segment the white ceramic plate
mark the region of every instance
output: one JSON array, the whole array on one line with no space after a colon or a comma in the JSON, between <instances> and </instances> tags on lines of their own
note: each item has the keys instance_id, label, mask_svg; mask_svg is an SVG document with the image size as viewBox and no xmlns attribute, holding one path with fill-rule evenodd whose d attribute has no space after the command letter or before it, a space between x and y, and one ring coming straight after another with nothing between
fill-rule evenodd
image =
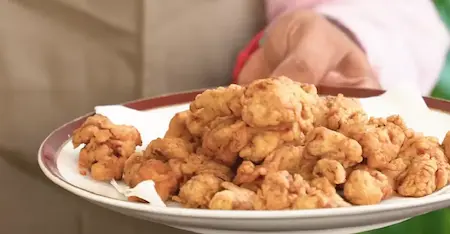
<instances>
[{"instance_id":1,"label":"white ceramic plate","mask_svg":"<svg viewBox=\"0 0 450 234\"><path fill-rule=\"evenodd\" d=\"M424 213L450 206L450 190L448 186L435 194L422 198L394 198L384 201L380 204L368 206L357 206L341 208L308 210L276 211L226 211L191 209L187 209L176 207L156 207L146 204L129 202L109 184L94 181L89 178L78 174L77 166L78 150L74 150L70 141L69 136L85 119L88 115L68 123L51 133L41 145L38 159L40 167L48 178L61 187L81 197L99 205L127 215L152 221L183 229L201 233L317 233L354 233L384 227ZM144 133L148 139L159 137L164 135L171 117L177 112L187 108L187 102L193 99L198 92L191 92L132 102L126 105L137 110L146 110L149 132ZM373 91L361 93L361 91L349 89L333 89L327 88L319 91L326 94L333 94L341 92L349 96L365 96L378 95L382 91ZM428 105L439 110L450 111L450 103L433 99L426 99ZM433 112L436 118L443 123L450 123L450 115L443 112ZM444 131L439 132L432 132L441 136ZM369 100L366 105L374 107ZM450 129L446 126L441 128Z\"/></svg>"}]
</instances>

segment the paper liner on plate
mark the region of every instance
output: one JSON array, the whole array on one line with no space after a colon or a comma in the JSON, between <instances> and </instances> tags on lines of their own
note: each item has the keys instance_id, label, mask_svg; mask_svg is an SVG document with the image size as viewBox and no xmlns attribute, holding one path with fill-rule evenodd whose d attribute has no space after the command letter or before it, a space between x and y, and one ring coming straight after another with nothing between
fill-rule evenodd
<instances>
[{"instance_id":1,"label":"paper liner on plate","mask_svg":"<svg viewBox=\"0 0 450 234\"><path fill-rule=\"evenodd\" d=\"M166 207L166 204L165 204L157 193L155 187L155 183L151 180L147 180L140 183L133 188L129 188L128 186L122 186L118 184L115 180L111 180L111 185L120 193L127 197L135 196L148 202L153 206Z\"/></svg>"}]
</instances>

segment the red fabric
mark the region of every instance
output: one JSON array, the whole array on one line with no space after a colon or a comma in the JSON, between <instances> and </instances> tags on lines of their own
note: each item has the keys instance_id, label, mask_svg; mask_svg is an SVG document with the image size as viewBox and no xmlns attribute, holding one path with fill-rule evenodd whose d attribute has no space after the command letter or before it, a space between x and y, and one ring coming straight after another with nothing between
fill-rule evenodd
<instances>
[{"instance_id":1,"label":"red fabric","mask_svg":"<svg viewBox=\"0 0 450 234\"><path fill-rule=\"evenodd\" d=\"M245 64L249 59L252 53L253 54L259 47L259 42L264 34L264 31L261 31L249 42L243 50L239 52L235 65L233 72L233 78L232 83L236 84L238 81L238 77L243 68Z\"/></svg>"}]
</instances>

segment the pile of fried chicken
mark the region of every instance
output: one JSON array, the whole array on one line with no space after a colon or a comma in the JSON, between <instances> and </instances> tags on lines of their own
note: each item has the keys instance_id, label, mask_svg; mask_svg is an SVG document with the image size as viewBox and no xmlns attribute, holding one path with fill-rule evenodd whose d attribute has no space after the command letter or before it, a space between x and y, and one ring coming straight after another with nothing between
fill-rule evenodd
<instances>
[{"instance_id":1,"label":"pile of fried chicken","mask_svg":"<svg viewBox=\"0 0 450 234\"><path fill-rule=\"evenodd\" d=\"M197 96L187 111L178 113L172 118L165 136L152 141L143 152L136 152L136 147L142 145L140 134L133 126L115 125L106 117L98 114L90 117L73 134L73 144L75 148L84 144L79 156L79 173L88 174L97 181L122 180L132 188L144 180L153 180L159 195L165 201L176 201L189 208L197 208L231 210L273 210L329 208L376 204L392 196L421 197L428 195L446 186L449 182L450 132L441 144L436 137L425 136L407 127L401 117L396 115L385 118L368 117L358 100L341 95L323 97L318 95L316 86L296 82L284 77L257 80L245 87L236 85L207 90ZM130 200L144 202L138 198L131 196Z\"/></svg>"}]
</instances>

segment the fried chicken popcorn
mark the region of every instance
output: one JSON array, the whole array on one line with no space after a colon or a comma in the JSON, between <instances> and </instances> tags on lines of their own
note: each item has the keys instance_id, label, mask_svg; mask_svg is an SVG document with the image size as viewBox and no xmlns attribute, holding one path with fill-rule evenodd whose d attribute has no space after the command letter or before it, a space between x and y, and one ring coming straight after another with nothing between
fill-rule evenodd
<instances>
[{"instance_id":1,"label":"fried chicken popcorn","mask_svg":"<svg viewBox=\"0 0 450 234\"><path fill-rule=\"evenodd\" d=\"M307 189L297 197L293 204L293 209L309 209L330 208L345 207L350 206L337 192L334 186L328 179L324 177L320 177L312 180L306 187Z\"/></svg>"},{"instance_id":2,"label":"fried chicken popcorn","mask_svg":"<svg viewBox=\"0 0 450 234\"><path fill-rule=\"evenodd\" d=\"M164 137L165 138L179 138L187 142L194 143L192 144L197 144L198 142L198 138L194 137L191 133L187 127L187 122L190 118L192 114L190 111L185 111L175 114L174 116L170 121L168 128Z\"/></svg>"},{"instance_id":3,"label":"fried chicken popcorn","mask_svg":"<svg viewBox=\"0 0 450 234\"><path fill-rule=\"evenodd\" d=\"M226 210L273 210L333 208L377 204L392 196L421 197L429 195L448 185L450 178L450 130L441 144L436 137L426 136L407 127L401 116L394 115L383 118L367 116L358 99L341 95L320 97L314 85L302 84L285 77L273 77L254 81L247 86L232 85L207 90L197 96L187 110L173 115L164 137L152 140L143 152L136 152L136 147L142 144L138 130L131 126L113 124L109 119L101 115L90 116L73 134L72 141L75 148L83 144L78 160L80 174L89 173L95 181L122 180L132 188L143 181L152 180L159 195L163 201L175 201L187 208ZM129 201L146 202L136 197L129 197Z\"/></svg>"},{"instance_id":4,"label":"fried chicken popcorn","mask_svg":"<svg viewBox=\"0 0 450 234\"><path fill-rule=\"evenodd\" d=\"M306 142L304 154L305 154L305 158L314 158L321 159L326 158L335 160L340 163L346 168L350 167L362 162L363 159L362 154L362 148L360 144L356 141L338 132L329 129L324 127L317 127L308 133L306 138Z\"/></svg>"},{"instance_id":5,"label":"fried chicken popcorn","mask_svg":"<svg viewBox=\"0 0 450 234\"><path fill-rule=\"evenodd\" d=\"M272 153L276 149L285 145L293 145L300 146L304 145L305 137L298 123L294 123L290 128L283 130L273 131L265 130L261 130L253 128L250 128L250 132L252 137L246 146L240 151L239 156L244 159L249 160L255 163L259 163Z\"/></svg>"},{"instance_id":6,"label":"fried chicken popcorn","mask_svg":"<svg viewBox=\"0 0 450 234\"><path fill-rule=\"evenodd\" d=\"M386 165L396 158L405 139L406 138L405 131L407 131L406 126L400 116L391 116L387 118L371 118L367 124L371 127L367 127L365 132L359 142L363 149L363 154L367 159L367 163L369 167L377 169L382 169L386 167Z\"/></svg>"},{"instance_id":7,"label":"fried chicken popcorn","mask_svg":"<svg viewBox=\"0 0 450 234\"><path fill-rule=\"evenodd\" d=\"M214 158L219 161L228 166L232 166L235 162L238 156L240 151L248 144L250 137L249 129L244 122L233 117L220 117L210 123L209 129L205 132L203 136L202 147L204 153Z\"/></svg>"},{"instance_id":8,"label":"fried chicken popcorn","mask_svg":"<svg viewBox=\"0 0 450 234\"><path fill-rule=\"evenodd\" d=\"M445 156L444 151L437 138L425 136L422 134L409 131L406 134L406 138L396 159L390 162L386 168L382 172L388 176L391 180L396 182L395 185L397 185L401 174L405 175L406 171L418 165L417 160L424 160L427 158L422 155L427 155L436 161L437 167L436 175L439 175L439 181L445 181L437 184L437 190L448 184L450 171L447 157ZM415 165L411 164L415 161ZM410 186L417 186L413 184ZM418 172L419 170L413 169Z\"/></svg>"},{"instance_id":9,"label":"fried chicken popcorn","mask_svg":"<svg viewBox=\"0 0 450 234\"><path fill-rule=\"evenodd\" d=\"M398 188L397 190L400 195L407 197L422 197L430 194L446 185L448 180L447 173L443 170L439 170L437 160L429 155L425 154L413 158L410 166L403 173L399 175L398 184Z\"/></svg>"},{"instance_id":10,"label":"fried chicken popcorn","mask_svg":"<svg viewBox=\"0 0 450 234\"><path fill-rule=\"evenodd\" d=\"M158 159L183 159L188 157L194 150L193 145L181 138L175 138L168 137L164 138L158 138L150 142L150 144L145 148L144 154L146 157Z\"/></svg>"},{"instance_id":11,"label":"fried chicken popcorn","mask_svg":"<svg viewBox=\"0 0 450 234\"><path fill-rule=\"evenodd\" d=\"M249 143L240 151L239 156L244 159L249 160L256 163L263 161L266 156L267 156L279 146L283 143L279 133L274 131L263 131L255 134L254 135Z\"/></svg>"},{"instance_id":12,"label":"fried chicken popcorn","mask_svg":"<svg viewBox=\"0 0 450 234\"><path fill-rule=\"evenodd\" d=\"M175 159L171 159L167 162L171 168L175 173L175 176L179 181L181 185L192 177L196 175L203 174L211 174L225 181L230 181L233 177L233 172L229 167L215 161L203 155L199 154L191 154L189 157L183 160Z\"/></svg>"},{"instance_id":13,"label":"fried chicken popcorn","mask_svg":"<svg viewBox=\"0 0 450 234\"><path fill-rule=\"evenodd\" d=\"M75 149L82 144L85 146L81 149L79 157L78 166L81 174L86 175L89 171L92 178L101 181L108 181L112 179L121 180L125 161L128 157L135 152L136 146L140 146L142 143L140 134L137 129L131 126L113 124L109 119L104 116L98 114L93 116L88 117L81 127L75 130L73 134L72 142Z\"/></svg>"},{"instance_id":14,"label":"fried chicken popcorn","mask_svg":"<svg viewBox=\"0 0 450 234\"><path fill-rule=\"evenodd\" d=\"M329 182L335 184L335 185L339 184L343 184L346 180L346 174L347 172L342 164L336 160L332 159L325 158L318 160L314 167L313 172L314 177L319 178L323 177L327 179Z\"/></svg>"},{"instance_id":15,"label":"fried chicken popcorn","mask_svg":"<svg viewBox=\"0 0 450 234\"><path fill-rule=\"evenodd\" d=\"M309 185L301 176L297 174L293 176L287 171L279 171L277 172L269 173L264 179L261 185L260 189L258 189L254 205L256 210L278 210L289 209L293 204L295 200L298 196L298 194L306 193Z\"/></svg>"},{"instance_id":16,"label":"fried chicken popcorn","mask_svg":"<svg viewBox=\"0 0 450 234\"><path fill-rule=\"evenodd\" d=\"M286 170L290 173L297 173L301 175L307 175L311 173L311 170L306 170L305 172L303 165L307 165L304 160L302 155L304 147L302 146L286 145L282 145L271 153L266 157L261 165L256 166L253 162L249 161L243 161L237 169L237 173L234 179L234 183L240 185L244 184L248 185L255 182L259 183L263 176L270 172L274 172ZM309 178L312 176L305 176Z\"/></svg>"},{"instance_id":17,"label":"fried chicken popcorn","mask_svg":"<svg viewBox=\"0 0 450 234\"><path fill-rule=\"evenodd\" d=\"M209 123L218 117L234 116L241 117L242 105L240 100L244 92L245 88L237 85L231 85L227 87L220 87L215 89L207 90L197 96L190 106L190 113L187 117L186 122L186 126L189 130L189 132L194 136L201 137Z\"/></svg>"},{"instance_id":18,"label":"fried chicken popcorn","mask_svg":"<svg viewBox=\"0 0 450 234\"><path fill-rule=\"evenodd\" d=\"M125 163L124 170L123 178L124 182L132 188L141 182L147 180L153 180L155 184L155 188L158 194L161 198L164 201L168 200L170 196L174 195L178 188L178 182L174 172L172 170L168 164L160 160L144 156L142 153L136 153L131 155Z\"/></svg>"},{"instance_id":19,"label":"fried chicken popcorn","mask_svg":"<svg viewBox=\"0 0 450 234\"><path fill-rule=\"evenodd\" d=\"M351 172L347 181L344 186L344 195L347 200L351 203L357 205L368 205L377 204L391 195L393 191L388 179L385 175L378 171L368 168L363 169L358 169Z\"/></svg>"},{"instance_id":20,"label":"fried chicken popcorn","mask_svg":"<svg viewBox=\"0 0 450 234\"><path fill-rule=\"evenodd\" d=\"M316 122L316 125L326 127L332 130L338 130L350 120L355 118L357 115L363 122L367 117L358 99L344 97L341 93L335 97L331 96L325 97L324 103L325 107L322 107L322 113L317 113L320 115L317 119L321 120Z\"/></svg>"},{"instance_id":21,"label":"fried chicken popcorn","mask_svg":"<svg viewBox=\"0 0 450 234\"><path fill-rule=\"evenodd\" d=\"M256 193L248 189L240 187L232 183L228 182L224 182L220 185L225 189L216 193L210 201L209 205L209 209L224 210L254 210L254 206L256 197Z\"/></svg>"},{"instance_id":22,"label":"fried chicken popcorn","mask_svg":"<svg viewBox=\"0 0 450 234\"><path fill-rule=\"evenodd\" d=\"M178 196L174 197L173 199L181 203L184 207L191 208L207 208L211 200L216 193L220 191L221 185L224 181L212 174L201 174L193 177L183 185L180 189Z\"/></svg>"},{"instance_id":23,"label":"fried chicken popcorn","mask_svg":"<svg viewBox=\"0 0 450 234\"><path fill-rule=\"evenodd\" d=\"M250 84L245 91L241 100L242 108L242 118L249 126L258 128L279 129L285 129L291 127L296 122L301 123L303 129L307 131L311 128L314 120L313 112L314 102L315 98L310 96L318 97L316 92L312 91L310 87L305 88L301 85L285 77L278 78L273 78L257 80Z\"/></svg>"}]
</instances>

